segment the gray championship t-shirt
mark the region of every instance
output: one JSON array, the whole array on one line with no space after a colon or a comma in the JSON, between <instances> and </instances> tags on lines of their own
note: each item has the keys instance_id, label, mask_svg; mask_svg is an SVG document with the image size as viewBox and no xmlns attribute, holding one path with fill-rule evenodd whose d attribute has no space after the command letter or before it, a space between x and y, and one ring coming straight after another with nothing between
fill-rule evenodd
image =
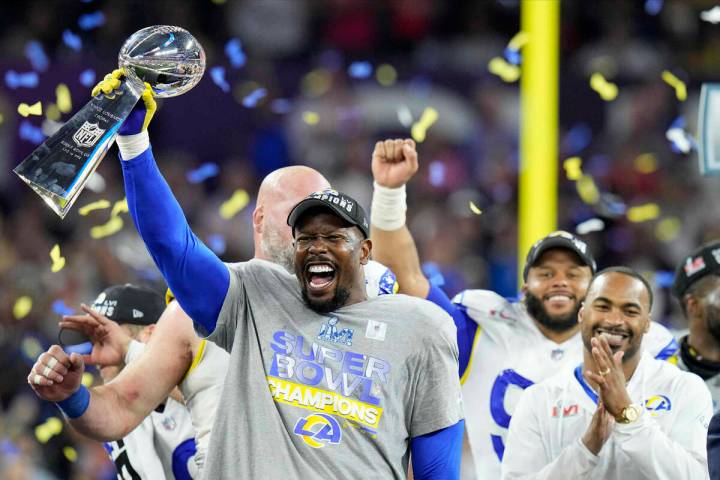
<instances>
[{"instance_id":1,"label":"gray championship t-shirt","mask_svg":"<svg viewBox=\"0 0 720 480\"><path fill-rule=\"evenodd\" d=\"M230 286L214 332L208 338L232 353L214 424L204 474L207 479L284 479L309 478L346 479L407 479L409 439L453 425L463 418L458 370L458 353L454 322L442 309L427 301L403 295L386 295L345 307L324 316L304 306L297 279L275 264L258 260L230 265Z\"/></svg>"}]
</instances>

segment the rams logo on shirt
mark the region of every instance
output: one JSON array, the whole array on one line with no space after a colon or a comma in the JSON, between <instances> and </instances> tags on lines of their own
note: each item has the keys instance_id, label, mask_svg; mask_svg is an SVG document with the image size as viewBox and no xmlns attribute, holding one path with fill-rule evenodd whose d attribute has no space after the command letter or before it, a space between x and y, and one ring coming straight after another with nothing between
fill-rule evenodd
<instances>
[{"instance_id":1,"label":"rams logo on shirt","mask_svg":"<svg viewBox=\"0 0 720 480\"><path fill-rule=\"evenodd\" d=\"M299 419L295 425L293 433L301 437L305 443L314 448L321 448L328 444L339 444L342 436L341 428L339 424L332 416L321 413L317 413Z\"/></svg>"},{"instance_id":2,"label":"rams logo on shirt","mask_svg":"<svg viewBox=\"0 0 720 480\"><path fill-rule=\"evenodd\" d=\"M667 396L661 395L655 395L650 397L646 400L644 405L646 410L650 412L651 416L655 417L661 414L671 411L672 407L671 400Z\"/></svg>"}]
</instances>

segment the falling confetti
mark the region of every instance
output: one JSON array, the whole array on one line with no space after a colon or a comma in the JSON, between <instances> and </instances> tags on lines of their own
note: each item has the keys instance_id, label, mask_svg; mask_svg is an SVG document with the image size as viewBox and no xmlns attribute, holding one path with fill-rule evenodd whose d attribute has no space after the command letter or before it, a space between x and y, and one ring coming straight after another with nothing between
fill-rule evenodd
<instances>
[{"instance_id":1,"label":"falling confetti","mask_svg":"<svg viewBox=\"0 0 720 480\"><path fill-rule=\"evenodd\" d=\"M215 66L210 69L210 74L212 81L226 93L230 92L231 88L229 84L225 78L226 71L224 67L220 66Z\"/></svg>"},{"instance_id":2,"label":"falling confetti","mask_svg":"<svg viewBox=\"0 0 720 480\"><path fill-rule=\"evenodd\" d=\"M364 79L372 76L373 68L370 62L364 61L358 61L350 64L348 68L348 75L353 78L360 79Z\"/></svg>"},{"instance_id":3,"label":"falling confetti","mask_svg":"<svg viewBox=\"0 0 720 480\"><path fill-rule=\"evenodd\" d=\"M116 233L122 229L124 223L121 217L117 216L111 216L110 220L106 223L102 225L95 226L90 229L90 236L94 239L100 239L112 235Z\"/></svg>"},{"instance_id":4,"label":"falling confetti","mask_svg":"<svg viewBox=\"0 0 720 480\"><path fill-rule=\"evenodd\" d=\"M232 196L220 206L219 213L222 218L226 220L229 220L246 207L250 200L248 193L245 190L239 189L234 192Z\"/></svg>"},{"instance_id":5,"label":"falling confetti","mask_svg":"<svg viewBox=\"0 0 720 480\"><path fill-rule=\"evenodd\" d=\"M302 118L305 123L309 125L316 125L319 121L319 115L315 112L307 111L302 113Z\"/></svg>"},{"instance_id":6,"label":"falling confetti","mask_svg":"<svg viewBox=\"0 0 720 480\"><path fill-rule=\"evenodd\" d=\"M82 48L82 40L80 36L74 33L70 29L64 30L62 35L63 43L69 48L75 51L80 51Z\"/></svg>"},{"instance_id":7,"label":"falling confetti","mask_svg":"<svg viewBox=\"0 0 720 480\"><path fill-rule=\"evenodd\" d=\"M529 37L527 33L521 31L516 34L510 41L504 52L504 57L510 64L515 66L520 65L521 61L521 57L520 50L528 41Z\"/></svg>"},{"instance_id":8,"label":"falling confetti","mask_svg":"<svg viewBox=\"0 0 720 480\"><path fill-rule=\"evenodd\" d=\"M211 234L208 238L207 244L212 251L218 255L221 255L225 253L227 245L226 246L226 241L224 236L220 234Z\"/></svg>"},{"instance_id":9,"label":"falling confetti","mask_svg":"<svg viewBox=\"0 0 720 480\"><path fill-rule=\"evenodd\" d=\"M42 104L40 100L32 105L29 105L25 103L21 103L18 107L18 112L21 116L26 117L30 115L35 115L37 116L42 115Z\"/></svg>"},{"instance_id":10,"label":"falling confetti","mask_svg":"<svg viewBox=\"0 0 720 480\"><path fill-rule=\"evenodd\" d=\"M472 212L477 215L481 215L482 214L482 210L472 201L469 201L469 207Z\"/></svg>"},{"instance_id":11,"label":"falling confetti","mask_svg":"<svg viewBox=\"0 0 720 480\"><path fill-rule=\"evenodd\" d=\"M411 135L417 143L421 143L425 140L427 131L438 119L438 114L437 110L431 107L426 107L422 114L420 119L411 127Z\"/></svg>"},{"instance_id":12,"label":"falling confetti","mask_svg":"<svg viewBox=\"0 0 720 480\"><path fill-rule=\"evenodd\" d=\"M332 85L332 76L331 72L325 69L315 69L304 76L301 85L302 90L304 95L311 97L319 97L326 93Z\"/></svg>"},{"instance_id":13,"label":"falling confetti","mask_svg":"<svg viewBox=\"0 0 720 480\"><path fill-rule=\"evenodd\" d=\"M600 194L592 176L583 174L576 182L576 189L581 199L587 204L594 205L600 200Z\"/></svg>"},{"instance_id":14,"label":"falling confetti","mask_svg":"<svg viewBox=\"0 0 720 480\"><path fill-rule=\"evenodd\" d=\"M683 116L678 116L673 122L670 127L666 132L666 137L671 143L671 147L674 152L688 154L695 146L695 142L691 135L685 131L685 122Z\"/></svg>"},{"instance_id":15,"label":"falling confetti","mask_svg":"<svg viewBox=\"0 0 720 480\"><path fill-rule=\"evenodd\" d=\"M410 128L413 122L413 118L412 114L410 110L405 104L399 106L397 112L398 120L405 128Z\"/></svg>"},{"instance_id":16,"label":"falling confetti","mask_svg":"<svg viewBox=\"0 0 720 480\"><path fill-rule=\"evenodd\" d=\"M258 88L243 98L242 105L248 108L254 108L261 99L267 95L267 90L264 88Z\"/></svg>"},{"instance_id":17,"label":"falling confetti","mask_svg":"<svg viewBox=\"0 0 720 480\"><path fill-rule=\"evenodd\" d=\"M74 310L65 304L65 303L62 299L58 299L53 302L51 308L54 313L61 316L66 315L70 315L74 313Z\"/></svg>"},{"instance_id":18,"label":"falling confetti","mask_svg":"<svg viewBox=\"0 0 720 480\"><path fill-rule=\"evenodd\" d=\"M493 57L488 64L488 68L490 72L500 77L504 82L511 83L519 80L521 69L517 66L509 63L504 59L500 57Z\"/></svg>"},{"instance_id":19,"label":"falling confetti","mask_svg":"<svg viewBox=\"0 0 720 480\"><path fill-rule=\"evenodd\" d=\"M123 198L123 199L115 202L111 211L111 217L115 217L122 213L126 213L129 212L129 209L126 198Z\"/></svg>"},{"instance_id":20,"label":"falling confetti","mask_svg":"<svg viewBox=\"0 0 720 480\"><path fill-rule=\"evenodd\" d=\"M20 296L15 302L13 306L13 315L15 319L20 320L25 317L30 313L33 304L32 299L28 296Z\"/></svg>"},{"instance_id":21,"label":"falling confetti","mask_svg":"<svg viewBox=\"0 0 720 480\"><path fill-rule=\"evenodd\" d=\"M63 428L63 422L59 418L55 417L49 417L44 423L39 425L35 427L35 435L38 441L43 444L46 444L52 437L61 433Z\"/></svg>"},{"instance_id":22,"label":"falling confetti","mask_svg":"<svg viewBox=\"0 0 720 480\"><path fill-rule=\"evenodd\" d=\"M678 78L671 72L665 69L662 73L662 79L668 84L675 89L676 96L679 101L685 101L687 97L687 90L686 85L683 81Z\"/></svg>"},{"instance_id":23,"label":"falling confetti","mask_svg":"<svg viewBox=\"0 0 720 480\"><path fill-rule=\"evenodd\" d=\"M626 215L629 221L636 223L644 222L655 219L660 215L660 209L658 205L653 203L646 204L629 208Z\"/></svg>"},{"instance_id":24,"label":"falling confetti","mask_svg":"<svg viewBox=\"0 0 720 480\"><path fill-rule=\"evenodd\" d=\"M63 448L63 454L68 461L73 463L77 461L78 456L77 452L74 448L70 446L67 446Z\"/></svg>"},{"instance_id":25,"label":"falling confetti","mask_svg":"<svg viewBox=\"0 0 720 480\"><path fill-rule=\"evenodd\" d=\"M26 335L22 340L20 346L21 351L26 358L35 361L39 355L43 352L44 348L38 339L30 335Z\"/></svg>"},{"instance_id":26,"label":"falling confetti","mask_svg":"<svg viewBox=\"0 0 720 480\"><path fill-rule=\"evenodd\" d=\"M271 108L272 112L279 114L284 114L289 113L292 107L292 103L289 100L280 98L282 99L275 99L271 104Z\"/></svg>"},{"instance_id":27,"label":"falling confetti","mask_svg":"<svg viewBox=\"0 0 720 480\"><path fill-rule=\"evenodd\" d=\"M228 41L224 47L224 51L226 55L229 59L232 67L236 69L240 68L245 65L246 61L246 56L242 49L242 45L239 39L233 38Z\"/></svg>"},{"instance_id":28,"label":"falling confetti","mask_svg":"<svg viewBox=\"0 0 720 480\"><path fill-rule=\"evenodd\" d=\"M649 174L655 172L657 169L657 160L655 156L651 153L642 154L635 158L634 163L634 167L637 172L644 174Z\"/></svg>"},{"instance_id":29,"label":"falling confetti","mask_svg":"<svg viewBox=\"0 0 720 480\"><path fill-rule=\"evenodd\" d=\"M49 254L52 261L51 272L55 273L61 270L65 266L66 262L65 257L61 256L60 248L59 244L55 244L51 250Z\"/></svg>"},{"instance_id":30,"label":"falling confetti","mask_svg":"<svg viewBox=\"0 0 720 480\"><path fill-rule=\"evenodd\" d=\"M0 114L0 124L2 124L4 120L4 118L2 114Z\"/></svg>"},{"instance_id":31,"label":"falling confetti","mask_svg":"<svg viewBox=\"0 0 720 480\"><path fill-rule=\"evenodd\" d=\"M43 142L46 137L43 132L42 129L33 125L29 121L25 120L20 123L19 129L19 136L22 140L26 140L30 142L35 144L39 144Z\"/></svg>"},{"instance_id":32,"label":"falling confetti","mask_svg":"<svg viewBox=\"0 0 720 480\"><path fill-rule=\"evenodd\" d=\"M646 0L644 6L646 14L653 15L657 15L661 10L663 6L664 0Z\"/></svg>"},{"instance_id":33,"label":"falling confetti","mask_svg":"<svg viewBox=\"0 0 720 480\"><path fill-rule=\"evenodd\" d=\"M42 44L38 41L34 40L27 43L24 50L25 55L31 63L33 69L40 72L46 71L49 65L49 60L44 50Z\"/></svg>"},{"instance_id":34,"label":"falling confetti","mask_svg":"<svg viewBox=\"0 0 720 480\"><path fill-rule=\"evenodd\" d=\"M107 199L103 199L93 202L82 207L77 212L82 216L86 216L91 212L95 210L105 209L110 207L110 203Z\"/></svg>"},{"instance_id":35,"label":"falling confetti","mask_svg":"<svg viewBox=\"0 0 720 480\"><path fill-rule=\"evenodd\" d=\"M5 75L5 84L11 89L16 89L21 87L28 88L36 88L39 82L39 75L35 72L19 73L13 70L8 70Z\"/></svg>"},{"instance_id":36,"label":"falling confetti","mask_svg":"<svg viewBox=\"0 0 720 480\"><path fill-rule=\"evenodd\" d=\"M59 108L55 104L51 103L45 108L45 115L48 120L57 121L61 118L61 112Z\"/></svg>"},{"instance_id":37,"label":"falling confetti","mask_svg":"<svg viewBox=\"0 0 720 480\"><path fill-rule=\"evenodd\" d=\"M396 82L397 78L397 72L395 68L391 65L387 64L382 64L377 67L375 74L376 79L380 85L387 87L392 85Z\"/></svg>"},{"instance_id":38,"label":"falling confetti","mask_svg":"<svg viewBox=\"0 0 720 480\"><path fill-rule=\"evenodd\" d=\"M592 232L601 231L605 229L605 224L602 219L596 218L591 218L577 225L575 230L578 235L584 235L588 234Z\"/></svg>"},{"instance_id":39,"label":"falling confetti","mask_svg":"<svg viewBox=\"0 0 720 480\"><path fill-rule=\"evenodd\" d=\"M92 386L94 382L94 378L92 374L88 372L84 372L82 376L81 381L82 385L83 385L88 388Z\"/></svg>"},{"instance_id":40,"label":"falling confetti","mask_svg":"<svg viewBox=\"0 0 720 480\"><path fill-rule=\"evenodd\" d=\"M571 155L574 155L585 149L590 144L592 137L592 130L586 123L579 123L571 128L564 137L562 143L562 150Z\"/></svg>"},{"instance_id":41,"label":"falling confetti","mask_svg":"<svg viewBox=\"0 0 720 480\"><path fill-rule=\"evenodd\" d=\"M219 167L216 163L208 162L203 164L197 168L186 173L186 177L189 183L195 184L200 183L204 181L209 178L216 176L219 172Z\"/></svg>"},{"instance_id":42,"label":"falling confetti","mask_svg":"<svg viewBox=\"0 0 720 480\"><path fill-rule=\"evenodd\" d=\"M94 86L96 79L96 74L94 70L90 69L87 69L80 73L79 80L82 85L88 88Z\"/></svg>"},{"instance_id":43,"label":"falling confetti","mask_svg":"<svg viewBox=\"0 0 720 480\"><path fill-rule=\"evenodd\" d=\"M66 84L60 83L56 88L56 102L59 109L62 113L69 113L72 109L72 102L70 93L69 89Z\"/></svg>"},{"instance_id":44,"label":"falling confetti","mask_svg":"<svg viewBox=\"0 0 720 480\"><path fill-rule=\"evenodd\" d=\"M681 223L679 219L675 217L668 217L658 222L655 227L655 235L661 242L670 242L676 239L681 230Z\"/></svg>"},{"instance_id":45,"label":"falling confetti","mask_svg":"<svg viewBox=\"0 0 720 480\"><path fill-rule=\"evenodd\" d=\"M603 100L607 101L611 101L615 99L618 94L618 90L617 86L613 83L607 81L602 74L598 73L594 73L591 77L590 81L590 85L592 89L598 93Z\"/></svg>"},{"instance_id":46,"label":"falling confetti","mask_svg":"<svg viewBox=\"0 0 720 480\"><path fill-rule=\"evenodd\" d=\"M105 21L105 17L102 11L95 12L81 15L78 19L78 25L81 29L86 31L94 29L104 25Z\"/></svg>"},{"instance_id":47,"label":"falling confetti","mask_svg":"<svg viewBox=\"0 0 720 480\"><path fill-rule=\"evenodd\" d=\"M582 175L582 171L581 164L582 166L582 161L580 157L572 157L565 160L563 164L564 169L566 173L566 177L570 180L576 181L580 179Z\"/></svg>"},{"instance_id":48,"label":"falling confetti","mask_svg":"<svg viewBox=\"0 0 720 480\"><path fill-rule=\"evenodd\" d=\"M720 23L720 5L717 5L711 9L701 12L700 16L701 20L711 23L715 24Z\"/></svg>"}]
</instances>

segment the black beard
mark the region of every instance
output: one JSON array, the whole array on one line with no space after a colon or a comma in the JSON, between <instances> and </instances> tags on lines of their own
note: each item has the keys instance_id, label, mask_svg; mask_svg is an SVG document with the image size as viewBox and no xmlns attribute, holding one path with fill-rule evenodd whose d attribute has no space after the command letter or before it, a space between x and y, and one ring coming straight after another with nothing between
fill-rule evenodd
<instances>
[{"instance_id":1,"label":"black beard","mask_svg":"<svg viewBox=\"0 0 720 480\"><path fill-rule=\"evenodd\" d=\"M580 308L579 302L575 309L566 315L553 317L548 313L540 299L529 292L525 294L525 302L526 308L531 317L537 321L542 325L553 332L560 333L566 332L574 327L578 324L578 315Z\"/></svg>"},{"instance_id":2,"label":"black beard","mask_svg":"<svg viewBox=\"0 0 720 480\"><path fill-rule=\"evenodd\" d=\"M709 332L718 344L720 344L720 309L712 305L707 305L705 310L707 327Z\"/></svg>"},{"instance_id":3,"label":"black beard","mask_svg":"<svg viewBox=\"0 0 720 480\"><path fill-rule=\"evenodd\" d=\"M339 286L335 290L333 297L327 301L315 301L309 298L307 291L304 285L301 290L303 301L307 307L320 314L326 314L334 311L344 306L347 302L350 296L349 290Z\"/></svg>"}]
</instances>

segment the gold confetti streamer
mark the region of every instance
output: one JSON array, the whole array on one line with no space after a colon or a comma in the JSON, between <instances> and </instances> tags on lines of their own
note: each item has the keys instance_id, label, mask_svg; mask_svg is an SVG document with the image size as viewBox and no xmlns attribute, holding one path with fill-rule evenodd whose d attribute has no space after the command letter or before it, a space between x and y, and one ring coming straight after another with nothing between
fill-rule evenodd
<instances>
[{"instance_id":1,"label":"gold confetti streamer","mask_svg":"<svg viewBox=\"0 0 720 480\"><path fill-rule=\"evenodd\" d=\"M529 36L526 32L520 31L512 38L508 44L508 48L512 50L518 50L524 46L529 40Z\"/></svg>"},{"instance_id":2,"label":"gold confetti streamer","mask_svg":"<svg viewBox=\"0 0 720 480\"><path fill-rule=\"evenodd\" d=\"M581 166L582 165L582 161L580 157L570 157L564 161L563 166L566 173L566 177L570 180L576 181L580 179L583 174Z\"/></svg>"},{"instance_id":3,"label":"gold confetti streamer","mask_svg":"<svg viewBox=\"0 0 720 480\"><path fill-rule=\"evenodd\" d=\"M66 84L60 83L56 88L56 101L58 109L63 113L69 113L72 109L72 104L70 91Z\"/></svg>"},{"instance_id":4,"label":"gold confetti streamer","mask_svg":"<svg viewBox=\"0 0 720 480\"><path fill-rule=\"evenodd\" d=\"M95 202L86 205L80 208L78 211L81 216L87 216L91 212L96 210L105 209L110 207L110 203L107 199L102 199Z\"/></svg>"},{"instance_id":5,"label":"gold confetti streamer","mask_svg":"<svg viewBox=\"0 0 720 480\"><path fill-rule=\"evenodd\" d=\"M234 192L232 196L220 206L219 213L222 218L228 220L235 216L238 213L249 203L250 199L248 194L245 190L239 189Z\"/></svg>"},{"instance_id":6,"label":"gold confetti streamer","mask_svg":"<svg viewBox=\"0 0 720 480\"><path fill-rule=\"evenodd\" d=\"M644 174L649 174L655 172L657 169L657 160L655 156L651 153L642 154L635 158L634 163L634 167L637 172Z\"/></svg>"},{"instance_id":7,"label":"gold confetti streamer","mask_svg":"<svg viewBox=\"0 0 720 480\"><path fill-rule=\"evenodd\" d=\"M42 105L41 100L32 105L29 105L25 103L21 103L18 107L18 113L24 117L28 117L30 115L42 115Z\"/></svg>"},{"instance_id":8,"label":"gold confetti streamer","mask_svg":"<svg viewBox=\"0 0 720 480\"><path fill-rule=\"evenodd\" d=\"M655 219L660 215L660 209L658 205L653 203L646 204L629 208L627 212L627 217L629 221L637 223L643 222Z\"/></svg>"},{"instance_id":9,"label":"gold confetti streamer","mask_svg":"<svg viewBox=\"0 0 720 480\"><path fill-rule=\"evenodd\" d=\"M613 83L607 81L601 73L595 73L591 76L590 83L591 88L599 94L603 100L607 101L611 101L615 99L618 94L618 90L617 86Z\"/></svg>"},{"instance_id":10,"label":"gold confetti streamer","mask_svg":"<svg viewBox=\"0 0 720 480\"><path fill-rule=\"evenodd\" d=\"M307 112L303 112L302 117L304 122L309 125L316 125L319 121L319 116L316 112L306 111Z\"/></svg>"},{"instance_id":11,"label":"gold confetti streamer","mask_svg":"<svg viewBox=\"0 0 720 480\"><path fill-rule=\"evenodd\" d=\"M60 120L61 116L61 113L57 105L51 103L47 107L45 111L45 115L48 120L56 121Z\"/></svg>"},{"instance_id":12,"label":"gold confetti streamer","mask_svg":"<svg viewBox=\"0 0 720 480\"><path fill-rule=\"evenodd\" d=\"M680 232L681 228L681 223L679 219L675 217L669 217L664 219L657 223L655 227L655 234L658 239L664 242L668 242L672 241L677 238Z\"/></svg>"},{"instance_id":13,"label":"gold confetti streamer","mask_svg":"<svg viewBox=\"0 0 720 480\"><path fill-rule=\"evenodd\" d=\"M28 358L35 359L40 356L44 349L37 338L32 337L28 336L23 339L21 343L21 350Z\"/></svg>"},{"instance_id":14,"label":"gold confetti streamer","mask_svg":"<svg viewBox=\"0 0 720 480\"><path fill-rule=\"evenodd\" d=\"M117 216L111 216L110 220L106 223L102 225L95 226L90 229L90 236L94 239L98 239L106 237L115 234L123 228L124 223L121 217Z\"/></svg>"},{"instance_id":15,"label":"gold confetti streamer","mask_svg":"<svg viewBox=\"0 0 720 480\"><path fill-rule=\"evenodd\" d=\"M77 452L74 448L70 446L67 446L63 448L63 454L68 461L75 463L77 460L78 455Z\"/></svg>"},{"instance_id":16,"label":"gold confetti streamer","mask_svg":"<svg viewBox=\"0 0 720 480\"><path fill-rule=\"evenodd\" d=\"M82 385L88 388L92 386L94 382L94 378L92 374L88 372L84 372L82 376L81 381Z\"/></svg>"},{"instance_id":17,"label":"gold confetti streamer","mask_svg":"<svg viewBox=\"0 0 720 480\"><path fill-rule=\"evenodd\" d=\"M379 84L383 86L389 86L393 85L396 81L397 77L397 73L395 68L391 65L387 64L380 64L376 70L376 78Z\"/></svg>"},{"instance_id":18,"label":"gold confetti streamer","mask_svg":"<svg viewBox=\"0 0 720 480\"><path fill-rule=\"evenodd\" d=\"M676 96L679 101L685 101L687 97L687 88L684 82L675 76L674 74L667 70L662 71L662 79L668 84L675 89Z\"/></svg>"},{"instance_id":19,"label":"gold confetti streamer","mask_svg":"<svg viewBox=\"0 0 720 480\"><path fill-rule=\"evenodd\" d=\"M51 250L49 254L52 261L51 272L55 273L61 270L65 265L66 261L65 257L61 256L60 248L59 244L55 244Z\"/></svg>"},{"instance_id":20,"label":"gold confetti streamer","mask_svg":"<svg viewBox=\"0 0 720 480\"><path fill-rule=\"evenodd\" d=\"M49 417L47 421L35 427L35 435L38 441L43 444L47 443L53 436L57 435L62 432L63 427L63 423L59 418L55 417Z\"/></svg>"},{"instance_id":21,"label":"gold confetti streamer","mask_svg":"<svg viewBox=\"0 0 720 480\"><path fill-rule=\"evenodd\" d=\"M129 210L126 197L121 200L116 202L113 206L111 213L111 217L113 217L117 216L122 213L126 213L130 211Z\"/></svg>"},{"instance_id":22,"label":"gold confetti streamer","mask_svg":"<svg viewBox=\"0 0 720 480\"><path fill-rule=\"evenodd\" d=\"M599 191L593 179L590 175L583 174L576 182L576 189L580 197L585 203L593 205L599 201L600 195Z\"/></svg>"},{"instance_id":23,"label":"gold confetti streamer","mask_svg":"<svg viewBox=\"0 0 720 480\"><path fill-rule=\"evenodd\" d=\"M421 143L425 140L427 131L438 119L438 114L437 110L431 107L426 107L422 114L420 119L411 127L411 135L417 143Z\"/></svg>"},{"instance_id":24,"label":"gold confetti streamer","mask_svg":"<svg viewBox=\"0 0 720 480\"><path fill-rule=\"evenodd\" d=\"M19 320L27 316L30 312L33 304L32 299L28 296L20 296L15 302L13 308L13 316L18 320Z\"/></svg>"},{"instance_id":25,"label":"gold confetti streamer","mask_svg":"<svg viewBox=\"0 0 720 480\"><path fill-rule=\"evenodd\" d=\"M481 215L482 214L482 210L472 201L469 202L469 207L472 212L477 215Z\"/></svg>"},{"instance_id":26,"label":"gold confetti streamer","mask_svg":"<svg viewBox=\"0 0 720 480\"><path fill-rule=\"evenodd\" d=\"M512 83L518 80L521 72L519 67L511 64L501 57L493 57L488 64L488 70L492 73L500 77L504 81L508 83Z\"/></svg>"}]
</instances>

